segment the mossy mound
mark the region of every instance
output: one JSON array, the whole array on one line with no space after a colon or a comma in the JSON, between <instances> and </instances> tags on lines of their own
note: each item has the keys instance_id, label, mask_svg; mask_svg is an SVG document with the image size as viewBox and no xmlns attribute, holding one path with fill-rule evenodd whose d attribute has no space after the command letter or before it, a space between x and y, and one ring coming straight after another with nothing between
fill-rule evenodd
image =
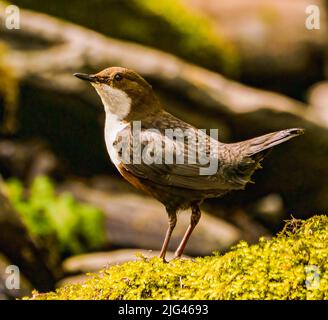
<instances>
[{"instance_id":1,"label":"mossy mound","mask_svg":"<svg viewBox=\"0 0 328 320\"><path fill-rule=\"evenodd\" d=\"M261 239L258 244L249 246L245 242L241 242L229 252L221 256L217 253L212 256L193 260L174 260L164 264L159 258L148 259L143 258L136 262L130 262L104 270L99 274L93 275L82 285L69 285L54 292L43 294L34 293L32 299L46 300L51 299L328 299L328 216L315 216L305 221L293 219L287 223L283 231L275 237L269 240Z\"/></svg>"}]
</instances>

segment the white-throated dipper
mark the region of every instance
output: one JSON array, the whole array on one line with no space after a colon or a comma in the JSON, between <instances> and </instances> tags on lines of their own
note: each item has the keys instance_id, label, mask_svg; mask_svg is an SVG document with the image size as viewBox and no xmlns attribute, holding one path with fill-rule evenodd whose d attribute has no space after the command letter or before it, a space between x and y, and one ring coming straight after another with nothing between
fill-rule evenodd
<instances>
[{"instance_id":1,"label":"white-throated dipper","mask_svg":"<svg viewBox=\"0 0 328 320\"><path fill-rule=\"evenodd\" d=\"M250 180L253 173L260 166L260 162L271 148L303 133L303 129L297 128L282 130L244 141L230 144L222 143L212 137L165 111L149 83L137 73L129 69L118 67L111 67L92 75L76 73L75 76L92 84L101 98L106 112L105 137L107 149L111 159L123 177L136 187L144 191L159 200L166 208L169 220L169 225L159 257L164 259L171 236L177 220L177 210L191 208L192 212L190 224L182 240L175 253L176 257L181 257L188 240L199 220L201 215L199 206L204 199L222 196L228 192L234 190L243 189ZM214 171L206 171L209 166L204 159L208 159L210 163L215 162ZM139 146L142 156L130 157ZM135 138L133 123L139 124L139 130ZM182 140L178 138L178 131L183 134L187 133ZM129 156L124 158L128 150Z\"/></svg>"}]
</instances>

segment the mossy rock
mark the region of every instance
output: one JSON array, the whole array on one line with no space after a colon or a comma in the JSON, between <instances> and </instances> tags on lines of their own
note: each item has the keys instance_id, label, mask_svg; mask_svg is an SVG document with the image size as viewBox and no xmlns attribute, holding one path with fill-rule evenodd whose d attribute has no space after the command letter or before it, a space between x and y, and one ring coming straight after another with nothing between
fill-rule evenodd
<instances>
[{"instance_id":1,"label":"mossy rock","mask_svg":"<svg viewBox=\"0 0 328 320\"><path fill-rule=\"evenodd\" d=\"M49 178L45 176L37 176L26 191L22 182L16 179L8 179L3 186L13 208L19 213L31 236L43 244L55 259L58 253L63 257L102 248L106 243L106 234L104 217L104 213L95 207L78 201L69 193L56 194L54 182Z\"/></svg>"},{"instance_id":2,"label":"mossy rock","mask_svg":"<svg viewBox=\"0 0 328 320\"><path fill-rule=\"evenodd\" d=\"M134 262L130 262L103 270L100 274L94 274L82 284L69 285L59 289L55 292L40 294L34 291L32 299L44 300L57 299L328 299L328 216L315 216L305 221L294 219L288 222L282 232L270 240L260 239L259 243L251 246L244 242L240 243L229 252L223 255L216 254L212 256L190 260L174 260L164 264L159 258L144 259Z\"/></svg>"},{"instance_id":3,"label":"mossy rock","mask_svg":"<svg viewBox=\"0 0 328 320\"><path fill-rule=\"evenodd\" d=\"M228 75L238 74L238 56L232 44L217 32L209 20L185 5L181 0L166 0L160 1L138 0L103 0L87 1L73 0L69 1L59 0L48 2L40 0L12 0L14 4L38 11L41 11L74 22L112 37L127 40L154 47L174 54L199 65L218 71Z\"/></svg>"}]
</instances>

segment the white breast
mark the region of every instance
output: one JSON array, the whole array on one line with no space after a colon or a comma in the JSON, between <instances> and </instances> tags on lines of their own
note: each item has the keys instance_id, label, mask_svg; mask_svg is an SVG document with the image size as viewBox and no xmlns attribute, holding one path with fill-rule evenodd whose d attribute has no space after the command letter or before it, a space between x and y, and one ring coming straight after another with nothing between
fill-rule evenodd
<instances>
[{"instance_id":1,"label":"white breast","mask_svg":"<svg viewBox=\"0 0 328 320\"><path fill-rule=\"evenodd\" d=\"M120 158L116 149L113 145L116 139L119 132L125 128L129 124L121 120L129 114L131 106L131 100L125 92L121 90L112 88L108 85L99 83L92 83L100 97L104 105L105 110L106 114L105 129L105 140L107 149L110 157L112 161L115 165L117 167L120 162Z\"/></svg>"},{"instance_id":2,"label":"white breast","mask_svg":"<svg viewBox=\"0 0 328 320\"><path fill-rule=\"evenodd\" d=\"M117 117L111 114L107 113L106 112L105 131L105 139L107 150L112 161L116 167L118 166L120 162L120 158L116 149L113 145L119 132L125 128L128 124L128 123L120 121Z\"/></svg>"}]
</instances>

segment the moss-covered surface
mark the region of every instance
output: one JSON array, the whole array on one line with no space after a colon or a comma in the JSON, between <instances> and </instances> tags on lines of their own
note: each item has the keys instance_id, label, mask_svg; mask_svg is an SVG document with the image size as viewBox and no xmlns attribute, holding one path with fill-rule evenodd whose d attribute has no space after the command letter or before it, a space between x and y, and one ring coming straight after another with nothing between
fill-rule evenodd
<instances>
[{"instance_id":1,"label":"moss-covered surface","mask_svg":"<svg viewBox=\"0 0 328 320\"><path fill-rule=\"evenodd\" d=\"M41 294L34 292L33 299L179 299L328 299L328 216L314 216L306 221L294 220L289 221L282 232L270 240L260 239L259 243L249 246L245 242L241 242L229 252L221 256L218 254L193 260L174 260L164 264L159 258L148 259L143 258L136 262L130 262L104 270L99 274L93 275L83 284L69 285L51 293Z\"/></svg>"},{"instance_id":2,"label":"moss-covered surface","mask_svg":"<svg viewBox=\"0 0 328 320\"><path fill-rule=\"evenodd\" d=\"M164 0L160 1L138 0L97 0L93 1L67 0L46 1L40 0L12 0L14 4L38 11L42 11L52 15L60 17L95 30L112 37L123 39L154 47L169 52L195 63L224 73L228 75L233 75L237 73L238 65L238 56L232 44L216 31L214 27L208 19L188 7L180 0Z\"/></svg>"}]
</instances>

